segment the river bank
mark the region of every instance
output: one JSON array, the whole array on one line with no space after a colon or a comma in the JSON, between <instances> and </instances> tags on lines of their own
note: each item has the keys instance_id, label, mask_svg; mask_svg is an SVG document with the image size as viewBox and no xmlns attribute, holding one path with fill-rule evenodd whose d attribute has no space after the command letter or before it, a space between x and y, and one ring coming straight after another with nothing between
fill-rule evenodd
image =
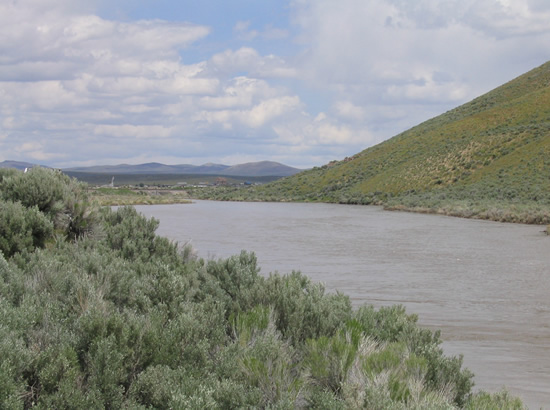
<instances>
[{"instance_id":1,"label":"river bank","mask_svg":"<svg viewBox=\"0 0 550 410\"><path fill-rule=\"evenodd\" d=\"M434 204L411 204L404 201L395 201L377 204L390 211L395 211L442 215L470 219L476 219L500 222L542 225L546 234L550 236L550 213L548 209L535 203L525 204L511 204L500 202L474 202L467 200L457 200ZM190 191L159 188L94 188L89 191L91 201L100 206L150 205L191 203L193 199L246 202L317 202L290 199L258 198L247 195L227 195L228 190L218 187L195 189ZM238 188L240 194L244 193L246 188Z\"/></svg>"},{"instance_id":2,"label":"river bank","mask_svg":"<svg viewBox=\"0 0 550 410\"><path fill-rule=\"evenodd\" d=\"M146 188L93 188L88 191L89 198L91 202L99 206L115 206L138 205L184 204L192 202L187 192L181 190L154 188L156 189Z\"/></svg>"}]
</instances>

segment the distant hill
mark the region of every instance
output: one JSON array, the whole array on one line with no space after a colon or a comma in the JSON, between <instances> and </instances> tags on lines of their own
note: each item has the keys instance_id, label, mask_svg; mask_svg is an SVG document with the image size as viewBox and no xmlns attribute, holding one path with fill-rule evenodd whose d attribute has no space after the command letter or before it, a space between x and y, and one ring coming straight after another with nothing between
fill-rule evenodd
<instances>
[{"instance_id":1,"label":"distant hill","mask_svg":"<svg viewBox=\"0 0 550 410\"><path fill-rule=\"evenodd\" d=\"M226 168L223 172L225 175L232 176L288 176L296 174L302 170L284 165L276 162L268 161L262 161L260 162L255 162L236 165Z\"/></svg>"},{"instance_id":2,"label":"distant hill","mask_svg":"<svg viewBox=\"0 0 550 410\"><path fill-rule=\"evenodd\" d=\"M27 168L33 167L38 165L26 162L17 161L13 161L5 160L7 161L0 162L0 168L14 168L19 170L23 170Z\"/></svg>"},{"instance_id":3,"label":"distant hill","mask_svg":"<svg viewBox=\"0 0 550 410\"><path fill-rule=\"evenodd\" d=\"M276 162L266 161L262 161L230 166L226 165L209 163L198 166L186 164L176 165L167 165L159 163L149 163L137 165L126 165L128 164L68 168L62 170L67 172L92 173L125 174L191 174L233 176L277 176L281 177L285 176L294 175L302 170L287 166Z\"/></svg>"},{"instance_id":4,"label":"distant hill","mask_svg":"<svg viewBox=\"0 0 550 410\"><path fill-rule=\"evenodd\" d=\"M295 200L369 204L384 204L392 207L494 219L541 223L550 221L550 61L478 98L410 129L384 142L343 160L333 162L263 186L250 188L243 199Z\"/></svg>"}]
</instances>

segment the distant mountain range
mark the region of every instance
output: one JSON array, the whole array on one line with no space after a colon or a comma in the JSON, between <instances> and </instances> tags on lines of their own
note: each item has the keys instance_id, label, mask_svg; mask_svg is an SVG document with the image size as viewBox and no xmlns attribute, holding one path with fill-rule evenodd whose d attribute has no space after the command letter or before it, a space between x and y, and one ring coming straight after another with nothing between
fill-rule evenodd
<instances>
[{"instance_id":1,"label":"distant mountain range","mask_svg":"<svg viewBox=\"0 0 550 410\"><path fill-rule=\"evenodd\" d=\"M151 175L170 174L220 175L223 176L277 176L281 177L293 175L303 170L285 165L277 162L267 161L259 161L231 166L227 165L209 163L197 166L188 164L170 165L155 162L136 165L125 164L82 167L74 167L61 170L65 172L71 172L103 174L147 174ZM0 168L15 168L21 170L38 165L30 163L15 161L5 161L0 163Z\"/></svg>"}]
</instances>

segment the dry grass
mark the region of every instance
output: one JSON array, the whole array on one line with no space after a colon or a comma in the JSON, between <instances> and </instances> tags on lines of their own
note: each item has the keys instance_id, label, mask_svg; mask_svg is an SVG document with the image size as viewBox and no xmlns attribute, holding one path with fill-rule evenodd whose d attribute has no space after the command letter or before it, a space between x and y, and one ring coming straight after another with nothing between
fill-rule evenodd
<instances>
[{"instance_id":1,"label":"dry grass","mask_svg":"<svg viewBox=\"0 0 550 410\"><path fill-rule=\"evenodd\" d=\"M139 205L177 204L181 204L192 203L186 191L164 190L140 190L118 189L117 188L106 190L93 190L90 194L91 202L100 206L116 206Z\"/></svg>"}]
</instances>

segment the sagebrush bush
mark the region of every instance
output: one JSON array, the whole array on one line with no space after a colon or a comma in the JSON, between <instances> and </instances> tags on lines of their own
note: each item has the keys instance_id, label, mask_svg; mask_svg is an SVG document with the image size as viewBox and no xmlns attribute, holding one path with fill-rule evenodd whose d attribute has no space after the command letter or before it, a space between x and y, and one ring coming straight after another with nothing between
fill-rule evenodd
<instances>
[{"instance_id":1,"label":"sagebrush bush","mask_svg":"<svg viewBox=\"0 0 550 410\"><path fill-rule=\"evenodd\" d=\"M1 183L1 191L4 199L22 203L25 207L31 207L36 206L39 210L53 219L57 213L63 209L63 201L69 195L70 189L70 179L60 172L40 167L33 167L27 173L19 172L15 173L10 176L4 177Z\"/></svg>"},{"instance_id":2,"label":"sagebrush bush","mask_svg":"<svg viewBox=\"0 0 550 410\"><path fill-rule=\"evenodd\" d=\"M271 274L267 280L265 286L266 290L265 303L274 307L277 327L285 337L297 345L308 339L323 336L330 336L340 328L351 315L351 303L349 297L339 293L333 294L325 294L325 287L319 283L313 283L310 279L298 272L293 272L289 275L284 276L277 274Z\"/></svg>"},{"instance_id":3,"label":"sagebrush bush","mask_svg":"<svg viewBox=\"0 0 550 410\"><path fill-rule=\"evenodd\" d=\"M149 219L138 213L135 208L126 206L119 208L115 211L108 211L104 210L103 217L104 224L103 228L106 244L110 249L117 251L123 258L133 260L137 259L144 262L149 260L154 257L163 259L174 258L178 257L176 244L172 243L167 239L156 235L155 232L159 225L159 221L153 218Z\"/></svg>"},{"instance_id":4,"label":"sagebrush bush","mask_svg":"<svg viewBox=\"0 0 550 410\"><path fill-rule=\"evenodd\" d=\"M200 279L202 283L202 288L197 297L202 299L207 294L225 305L226 313L227 317L246 311L263 302L265 290L264 282L264 278L259 275L260 268L257 265L257 257L252 253L243 251L238 255L233 256L226 259L216 261L212 260L207 263L205 269L201 270Z\"/></svg>"},{"instance_id":5,"label":"sagebrush bush","mask_svg":"<svg viewBox=\"0 0 550 410\"><path fill-rule=\"evenodd\" d=\"M466 404L464 408L470 410L489 410L493 409L512 410L526 410L527 408L521 401L519 398L513 397L506 389L492 394L482 391L472 396Z\"/></svg>"},{"instance_id":6,"label":"sagebrush bush","mask_svg":"<svg viewBox=\"0 0 550 410\"><path fill-rule=\"evenodd\" d=\"M34 206L29 208L24 206L19 202L5 201L0 200L0 250L6 257L10 257L19 252L27 251L31 251L36 248L43 247L46 243L53 235L53 223L42 213Z\"/></svg>"},{"instance_id":7,"label":"sagebrush bush","mask_svg":"<svg viewBox=\"0 0 550 410\"><path fill-rule=\"evenodd\" d=\"M92 234L98 228L96 209L87 200L86 185L55 170L39 167L33 167L27 172L13 171L0 173L0 200L19 203L24 207L30 209L36 208L44 217L51 221L56 231L70 240L77 240L83 236Z\"/></svg>"}]
</instances>

